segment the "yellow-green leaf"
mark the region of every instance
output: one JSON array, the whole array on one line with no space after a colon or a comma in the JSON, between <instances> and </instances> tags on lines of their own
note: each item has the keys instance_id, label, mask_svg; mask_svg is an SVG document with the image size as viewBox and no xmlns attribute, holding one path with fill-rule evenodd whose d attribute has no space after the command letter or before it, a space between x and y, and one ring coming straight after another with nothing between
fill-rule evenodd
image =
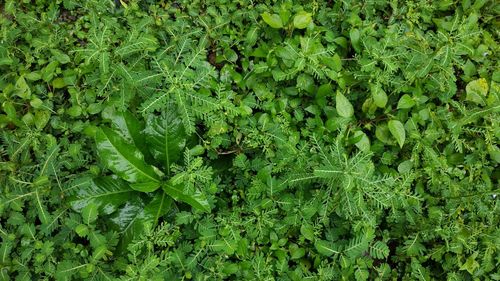
<instances>
[{"instance_id":1,"label":"yellow-green leaf","mask_svg":"<svg viewBox=\"0 0 500 281\"><path fill-rule=\"evenodd\" d=\"M293 22L295 28L299 29L303 29L307 27L312 21L312 18L311 13L308 13L304 11L299 11L295 16Z\"/></svg>"},{"instance_id":2,"label":"yellow-green leaf","mask_svg":"<svg viewBox=\"0 0 500 281\"><path fill-rule=\"evenodd\" d=\"M277 14L271 14L267 12L265 12L261 14L261 15L264 21L265 22L270 26L273 28L279 29L283 27L283 23L279 15Z\"/></svg>"}]
</instances>

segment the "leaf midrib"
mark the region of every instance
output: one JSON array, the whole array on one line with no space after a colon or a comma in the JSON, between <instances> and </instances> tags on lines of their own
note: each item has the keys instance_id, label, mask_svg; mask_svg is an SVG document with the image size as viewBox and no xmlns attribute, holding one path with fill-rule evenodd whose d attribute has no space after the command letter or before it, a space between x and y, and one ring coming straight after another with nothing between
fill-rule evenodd
<instances>
[{"instance_id":1,"label":"leaf midrib","mask_svg":"<svg viewBox=\"0 0 500 281\"><path fill-rule=\"evenodd\" d=\"M133 167L138 171L147 177L151 179L155 182L159 182L159 180L150 176L149 174L142 170L138 167L132 162L128 160L125 156L120 150L112 141L109 137L104 130L102 131L106 138L112 146L123 159L124 159Z\"/></svg>"}]
</instances>

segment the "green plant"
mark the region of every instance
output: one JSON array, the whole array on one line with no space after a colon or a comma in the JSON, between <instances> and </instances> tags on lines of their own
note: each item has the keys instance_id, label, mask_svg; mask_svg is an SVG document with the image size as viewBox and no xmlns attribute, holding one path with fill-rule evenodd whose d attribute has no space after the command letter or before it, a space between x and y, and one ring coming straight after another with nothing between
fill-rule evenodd
<instances>
[{"instance_id":1,"label":"green plant","mask_svg":"<svg viewBox=\"0 0 500 281\"><path fill-rule=\"evenodd\" d=\"M104 118L110 121L113 129L102 127L96 129L95 139L98 153L103 165L113 172L113 176L77 179L70 189L75 195L71 202L73 209L80 212L88 224L94 222L100 214L108 216L122 233L122 245L126 246L133 238L137 238L148 227L154 227L160 218L172 209L172 200L184 202L201 211L209 212L211 207L206 194L213 193L212 172L210 168L203 165L202 159L196 156L203 152L203 148L199 146L184 151L187 139L183 126L175 111L168 107L161 115L150 115L143 126L130 112L121 112L107 111ZM178 163L183 154L184 166Z\"/></svg>"}]
</instances>

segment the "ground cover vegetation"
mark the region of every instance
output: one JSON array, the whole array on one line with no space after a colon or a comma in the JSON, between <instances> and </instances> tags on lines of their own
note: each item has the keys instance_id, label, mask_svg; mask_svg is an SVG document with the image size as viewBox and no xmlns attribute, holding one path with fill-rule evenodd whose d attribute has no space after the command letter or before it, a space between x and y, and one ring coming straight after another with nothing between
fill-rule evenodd
<instances>
[{"instance_id":1,"label":"ground cover vegetation","mask_svg":"<svg viewBox=\"0 0 500 281\"><path fill-rule=\"evenodd\" d=\"M0 280L500 280L500 193L500 133L499 2L486 0L436 1L321 1L181 0L177 1L129 0L1 0L0 4Z\"/></svg>"}]
</instances>

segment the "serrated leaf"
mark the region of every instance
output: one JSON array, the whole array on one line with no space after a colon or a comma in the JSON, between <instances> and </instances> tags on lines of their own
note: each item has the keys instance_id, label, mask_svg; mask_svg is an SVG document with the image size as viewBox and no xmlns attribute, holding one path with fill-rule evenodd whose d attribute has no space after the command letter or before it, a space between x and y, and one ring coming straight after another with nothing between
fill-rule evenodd
<instances>
[{"instance_id":1,"label":"serrated leaf","mask_svg":"<svg viewBox=\"0 0 500 281\"><path fill-rule=\"evenodd\" d=\"M353 116L354 112L353 106L350 102L342 93L338 92L337 91L336 98L336 108L339 115L345 118L349 118Z\"/></svg>"},{"instance_id":2,"label":"serrated leaf","mask_svg":"<svg viewBox=\"0 0 500 281\"><path fill-rule=\"evenodd\" d=\"M159 116L149 115L144 133L147 135L147 143L152 155L158 162L162 163L168 176L170 173L170 166L180 158L182 150L184 149L186 141L186 136L183 124L175 110L169 110L168 108Z\"/></svg>"},{"instance_id":3,"label":"serrated leaf","mask_svg":"<svg viewBox=\"0 0 500 281\"><path fill-rule=\"evenodd\" d=\"M153 191L159 187L159 180L160 178L159 172L152 166L147 164L144 160L143 154L134 146L129 143L119 135L110 129L105 127L97 130L96 136L97 150L103 164L123 179L132 183L145 183L154 182L158 183L156 186L151 185L147 192Z\"/></svg>"},{"instance_id":4,"label":"serrated leaf","mask_svg":"<svg viewBox=\"0 0 500 281\"><path fill-rule=\"evenodd\" d=\"M405 140L406 135L405 133L405 129L403 125L400 121L396 120L392 120L388 122L388 126L389 130L396 140L401 148L403 147Z\"/></svg>"},{"instance_id":5,"label":"serrated leaf","mask_svg":"<svg viewBox=\"0 0 500 281\"><path fill-rule=\"evenodd\" d=\"M277 14L271 14L267 12L265 12L261 14L262 18L267 24L273 28L279 29L283 27L283 23L279 15Z\"/></svg>"}]
</instances>

